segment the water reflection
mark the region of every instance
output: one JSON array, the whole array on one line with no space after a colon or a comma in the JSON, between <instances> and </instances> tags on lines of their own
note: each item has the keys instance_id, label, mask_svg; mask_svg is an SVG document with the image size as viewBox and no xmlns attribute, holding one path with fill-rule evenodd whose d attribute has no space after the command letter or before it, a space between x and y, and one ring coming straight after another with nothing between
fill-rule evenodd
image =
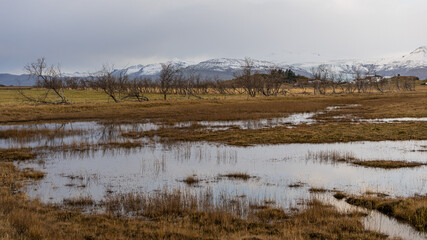
<instances>
[{"instance_id":1,"label":"water reflection","mask_svg":"<svg viewBox=\"0 0 427 240\"><path fill-rule=\"evenodd\" d=\"M205 143L179 143L173 144L151 143L135 149L108 149L74 152L70 151L53 153L45 158L44 165L40 166L36 163L21 163L21 167L32 167L47 172L47 176L38 185L29 187L28 192L30 196L40 198L45 201L59 202L63 199L88 192L95 200L100 200L104 197L107 188L115 192L124 193L138 189L144 192L149 192L166 187L189 187L180 180L195 175L202 180L199 186L210 187L215 191L224 191L249 196L262 192L267 195L273 194L286 205L290 205L299 199L309 198L308 188L313 187L342 190L346 192L359 194L368 191L380 192L393 196L410 196L416 194L426 194L427 166L417 167L419 168L387 170L354 166L350 164L325 161L318 161L312 153L332 151L351 155L364 160L394 160L427 162L423 152L413 151L426 145L427 141L409 141L393 142L385 141L383 142L367 142L324 144L289 144L270 146L239 147ZM73 181L63 176L93 176L99 176L96 181L89 181L85 189L65 188L61 187ZM257 177L246 181L218 178L219 175L237 172L244 173ZM299 188L289 188L296 182L306 183Z\"/></svg>"},{"instance_id":2,"label":"water reflection","mask_svg":"<svg viewBox=\"0 0 427 240\"><path fill-rule=\"evenodd\" d=\"M196 192L202 189L210 189L214 198L225 194L231 196L243 196L249 201L256 201L260 199L274 200L277 205L286 209L291 209L302 206L313 197L308 190L312 187L338 190L352 194L362 194L368 191L382 193L392 196L412 196L416 194L427 195L427 166L389 170L359 167L345 162L329 161L334 155L369 160L411 161L427 163L425 152L427 148L427 141L395 141L316 144L289 144L240 147L200 142L172 143L159 143L154 140L145 142L141 147L127 149L103 147L76 151L71 150L65 151L60 150L44 155L42 165L39 161L16 163L21 168L31 167L47 173L45 178L33 185L28 185L25 190L31 198L40 198L43 202L56 203L79 196L89 196L97 202L112 194L141 193L152 193L167 189L185 189ZM122 132L141 132L159 129L160 125L152 123L138 123L118 124L94 122L73 123L0 126L0 130L21 129L54 130L58 132L73 131L69 134L60 134L49 137L37 134L28 139L0 139L0 148L50 146L60 146L64 144L93 144L128 141L122 136ZM274 120L260 120L255 123L237 122L239 128L248 129L253 127L274 126L282 124L310 124L314 115L307 113ZM379 213L371 212L365 220L366 228L387 228L383 225L397 226L388 218L382 220L383 215L374 215ZM202 127L218 129L237 125L235 122L201 122ZM247 180L225 178L219 176L234 173L245 173L254 177ZM193 176L200 180L198 184L190 186L181 181L189 176ZM405 239L412 239L413 235L406 230L401 230ZM339 207L343 201L327 200ZM393 226L388 229L379 229L383 232L391 232Z\"/></svg>"}]
</instances>

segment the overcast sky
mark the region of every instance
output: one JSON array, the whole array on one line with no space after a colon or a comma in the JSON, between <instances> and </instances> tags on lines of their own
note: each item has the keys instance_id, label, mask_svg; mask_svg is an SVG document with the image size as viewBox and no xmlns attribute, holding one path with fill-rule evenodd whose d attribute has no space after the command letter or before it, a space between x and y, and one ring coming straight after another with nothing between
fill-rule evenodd
<instances>
[{"instance_id":1,"label":"overcast sky","mask_svg":"<svg viewBox=\"0 0 427 240\"><path fill-rule=\"evenodd\" d=\"M421 0L0 0L0 72L21 73L24 65L44 55L49 63L60 63L65 71L95 71L104 63L110 63L118 67L167 61L174 58L196 61L222 57L241 58L246 56L258 59L291 62L326 59L376 58L409 52L420 46L427 45L427 0Z\"/></svg>"}]
</instances>

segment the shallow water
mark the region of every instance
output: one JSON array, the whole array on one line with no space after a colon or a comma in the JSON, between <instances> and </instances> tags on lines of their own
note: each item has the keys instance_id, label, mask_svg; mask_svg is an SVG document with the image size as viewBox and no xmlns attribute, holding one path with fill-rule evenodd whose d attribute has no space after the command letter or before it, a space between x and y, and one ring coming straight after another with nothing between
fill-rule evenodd
<instances>
[{"instance_id":1,"label":"shallow water","mask_svg":"<svg viewBox=\"0 0 427 240\"><path fill-rule=\"evenodd\" d=\"M52 147L72 144L77 143L98 144L103 143L128 141L129 139L122 137L122 133L129 131L140 132L156 130L161 126L152 122L144 123L115 124L90 121L92 122L79 122L57 123L30 124L26 125L0 125L0 131L9 130L42 130L65 131L73 131L63 138L61 135L48 137L36 134L34 137L20 139L18 138L0 139L0 148L10 148L43 147L47 146Z\"/></svg>"},{"instance_id":2,"label":"shallow water","mask_svg":"<svg viewBox=\"0 0 427 240\"><path fill-rule=\"evenodd\" d=\"M38 147L55 147L57 146L84 143L89 144L99 144L111 142L120 142L131 140L122 136L123 133L130 132L135 132L139 133L148 131L157 130L160 128L187 128L193 125L197 125L208 131L222 131L237 128L242 130L272 128L280 126L286 126L293 129L296 125L305 124L309 125L318 122L313 118L317 115L345 108L352 108L360 105L354 104L347 104L349 105L332 106L328 107L323 111L291 114L285 117L280 117L265 119L226 121L205 121L181 122L171 125L152 122L149 119L141 120L145 123L125 123L117 124L98 121L54 123L42 123L10 125L0 125L0 131L13 130L48 130L62 132L67 132L66 136L57 135L53 134L49 137L38 134L30 137L22 138L16 138L0 139L0 148L25 148L29 147L33 148Z\"/></svg>"},{"instance_id":3,"label":"shallow water","mask_svg":"<svg viewBox=\"0 0 427 240\"><path fill-rule=\"evenodd\" d=\"M359 194L368 190L388 194L392 196L409 196L427 193L427 166L423 167L388 170L360 167L345 163L338 163L319 161L312 157L316 152L337 152L350 155L363 160L395 160L427 162L424 152L416 151L427 145L427 141L407 141L393 142L378 142L337 143L331 144L293 144L239 147L205 143L148 144L138 149L126 150L107 150L77 153L57 153L46 157L42 166L37 163L21 163L21 167L32 167L47 172L47 176L36 185L28 188L29 195L50 202L59 202L63 199L81 195L90 195L96 200L101 200L108 191L123 193L133 191L150 192L165 188L188 187L181 181L187 177L195 175L202 180L199 187L210 187L215 191L219 191L257 197L273 197L284 203L285 207L290 207L300 200L309 198L308 188L312 187L334 189ZM220 174L243 172L255 177L247 181L218 178ZM300 181L305 185L300 188L291 188L287 186ZM69 176L79 176L82 180L78 178L73 180ZM78 185L87 185L79 188Z\"/></svg>"},{"instance_id":4,"label":"shallow water","mask_svg":"<svg viewBox=\"0 0 427 240\"><path fill-rule=\"evenodd\" d=\"M207 130L212 131L227 130L233 127L244 129L253 129L270 128L278 126L288 125L311 124L316 121L312 118L317 113L300 113L296 114L292 114L286 117L267 119L231 121L214 121L184 122L175 124L171 126L163 124L150 122L141 123L116 124L91 121L91 122L50 123L19 125L0 125L0 131L11 130L35 130L70 131L75 131L75 133L68 133L65 137L58 135L53 135L49 137L38 135L26 138L18 138L0 139L0 148L11 148L42 147L47 146L52 147L77 143L97 144L104 143L129 141L129 139L122 137L122 134L128 132L137 132L139 133L153 130L157 130L162 127L167 128L175 127L176 128L189 127L194 124L198 124Z\"/></svg>"},{"instance_id":5,"label":"shallow water","mask_svg":"<svg viewBox=\"0 0 427 240\"><path fill-rule=\"evenodd\" d=\"M385 141L381 142L365 142L322 144L292 144L240 147L198 142L166 144L159 143L147 144L140 148L128 150L118 149L92 151L76 153L56 153L45 157L43 166L37 163L20 163L20 167L32 167L47 172L46 177L33 185L29 185L25 190L31 198L40 198L43 202L60 203L65 199L81 196L91 196L95 201L100 201L110 194L127 193L152 193L168 189L185 189L195 192L209 188L216 197L225 194L232 196L244 196L248 199L260 200L265 199L276 201L276 205L286 209L299 208L314 197L308 190L312 187L339 190L347 193L362 194L368 191L384 193L393 196L412 196L416 194L427 194L427 166L411 168L388 170L360 167L349 164L317 160L314 156L318 153L331 152L351 155L362 160L394 160L427 162L425 153L417 150L426 148L427 141L400 141L396 142ZM364 220L366 228L383 232L392 236L399 236L405 239L420 239L419 234L406 224L401 224L373 210ZM246 181L229 179L219 176L224 174L238 172L246 173L254 177ZM194 176L201 180L196 186L190 186L182 182L187 176ZM344 201L335 201L329 192L328 202L341 209ZM302 183L302 187L290 187L289 184Z\"/></svg>"},{"instance_id":6,"label":"shallow water","mask_svg":"<svg viewBox=\"0 0 427 240\"><path fill-rule=\"evenodd\" d=\"M382 118L378 119L361 119L357 121L361 122L378 123L391 123L408 122L426 122L427 120L427 118Z\"/></svg>"},{"instance_id":7,"label":"shallow water","mask_svg":"<svg viewBox=\"0 0 427 240\"><path fill-rule=\"evenodd\" d=\"M289 125L312 124L316 122L316 120L312 119L317 113L309 112L311 113L302 113L292 114L287 117L274 118L270 119L245 120L231 121L201 121L196 123L208 129L217 130L225 130L232 127L236 127L244 130L248 129L252 129L273 128L278 126Z\"/></svg>"},{"instance_id":8,"label":"shallow water","mask_svg":"<svg viewBox=\"0 0 427 240\"><path fill-rule=\"evenodd\" d=\"M416 161L426 163L427 141L392 141L315 144L296 144L264 145L241 147L201 142L169 143L145 142L140 148L128 149L107 149L77 152L56 152L45 155L33 162L15 163L22 168L31 167L47 173L45 178L32 185L28 185L25 190L31 198L38 198L47 203L60 203L65 199L81 196L89 196L97 201L103 201L110 193L152 193L167 189L185 189L196 192L208 188L217 196L225 193L231 196L244 196L248 199L263 199L274 200L277 205L286 209L298 208L314 197L308 190L313 187L341 191L352 194L362 194L368 191L406 197L416 194L427 195L427 166L389 170L361 167L346 163L322 160L315 156L326 153L352 156L361 160ZM78 123L0 126L0 130L24 128L80 130L79 134L47 139L41 136L23 141L15 139L0 139L0 148L20 147L55 146L77 142L98 143L119 142L126 139L121 136L122 132L131 131L141 132L155 130L162 126L152 123L122 124L118 125L95 122L76 122ZM401 236L405 239L415 239L412 234L418 234L404 223L400 235L393 232L399 224L377 212L372 212L363 220L367 228L384 232L391 235ZM233 121L231 125L246 129L285 125L310 124L314 115L310 113L306 113L273 120L259 120L254 123ZM228 128L230 122L199 122L203 127L215 129ZM246 181L226 178L219 176L229 173L246 173L253 177ZM181 181L190 176L194 176L202 181L192 187ZM343 201L332 200L327 201L340 208ZM301 187L289 187L297 182ZM187 127L184 125L168 127ZM326 110L331 111L339 108Z\"/></svg>"}]
</instances>

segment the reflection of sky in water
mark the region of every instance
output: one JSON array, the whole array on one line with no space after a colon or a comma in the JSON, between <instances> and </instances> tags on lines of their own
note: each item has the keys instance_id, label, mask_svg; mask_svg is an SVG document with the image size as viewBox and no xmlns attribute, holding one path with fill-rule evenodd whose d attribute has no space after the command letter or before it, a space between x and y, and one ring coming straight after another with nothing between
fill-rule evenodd
<instances>
[{"instance_id":1,"label":"reflection of sky in water","mask_svg":"<svg viewBox=\"0 0 427 240\"><path fill-rule=\"evenodd\" d=\"M28 189L29 195L47 201L59 202L64 198L89 194L99 201L103 198L107 190L123 193L136 191L150 192L168 187L187 187L180 181L189 176L195 175L202 180L199 187L211 187L215 193L223 191L239 195L262 197L275 197L288 207L301 199L309 199L308 187L320 187L354 193L362 193L367 190L399 196L408 196L427 193L427 167L411 168L388 170L360 167L345 163L329 163L308 158L309 152L326 151L351 152L354 156L363 160L405 160L427 162L423 152L412 151L427 145L427 141L411 141L393 142L385 141L383 142L367 142L324 144L291 144L267 146L237 147L205 143L151 144L138 149L126 150L110 150L76 153L57 153L47 157L43 166L29 163L21 163L22 167L31 167L40 168L48 174L39 184ZM247 181L218 179L218 175L235 172L244 172L256 177ZM289 188L288 185L298 182L306 183L303 188ZM68 184L81 185L85 183L86 187L80 188L64 186ZM66 178L67 175L82 176L83 180Z\"/></svg>"},{"instance_id":2,"label":"reflection of sky in water","mask_svg":"<svg viewBox=\"0 0 427 240\"><path fill-rule=\"evenodd\" d=\"M159 190L181 188L194 192L210 188L216 197L224 193L233 196L247 195L247 199L273 199L279 205L286 208L296 207L314 196L308 192L310 187L334 189L357 194L367 191L380 192L396 196L408 196L427 193L427 167L386 170L361 167L345 163L335 163L317 160L316 153L331 153L348 154L362 160L394 160L427 162L425 152L427 148L427 141L384 141L380 142L364 142L321 144L299 144L261 145L249 147L240 147L206 143L176 143L172 144L148 143L141 148L131 149L109 149L72 153L56 152L43 157L44 165L28 162L20 163L20 167L33 167L47 173L46 177L36 184L28 186L26 190L30 197L36 197L46 202L60 202L65 198L90 195L96 200L102 200L108 192L119 193L137 192L150 193ZM0 126L0 130L24 128L78 130L83 131L78 134L48 139L39 136L29 140L20 142L15 139L0 139L0 148L30 146L56 146L75 142L102 143L127 140L121 137L121 132L132 131L142 132L157 129L162 126L152 123L123 124L117 125L91 122L79 122L75 123ZM215 130L236 126L243 129L269 127L286 124L310 124L314 115L306 113L292 115L286 118L252 121L210 122L199 122L204 128ZM369 214L365 221L369 229L377 228L380 221L381 232L393 233L398 223L374 212ZM246 173L254 177L247 181L219 178L218 175L237 172ZM192 174L202 181L191 188L181 181ZM399 230L406 240L413 238L404 226ZM305 183L299 188L292 188L288 186L300 182ZM193 123L183 123L182 125L168 127L188 127ZM335 206L341 205L328 195Z\"/></svg>"},{"instance_id":3,"label":"reflection of sky in water","mask_svg":"<svg viewBox=\"0 0 427 240\"><path fill-rule=\"evenodd\" d=\"M233 127L237 127L240 129L252 129L273 128L279 126L288 125L311 124L317 122L311 117L315 117L316 113L298 113L296 114L292 114L287 117L274 118L270 119L245 120L229 121L201 121L196 123L208 129L217 130L222 130ZM189 126L191 123L180 123L175 126Z\"/></svg>"},{"instance_id":4,"label":"reflection of sky in water","mask_svg":"<svg viewBox=\"0 0 427 240\"><path fill-rule=\"evenodd\" d=\"M11 130L44 130L67 131L75 131L75 133L68 132L66 136L55 135L48 137L37 134L33 137L22 139L11 138L7 139L0 139L0 148L17 148L28 147L51 146L60 146L65 144L82 143L94 144L111 142L112 141L118 142L130 139L123 138L121 134L125 132L142 132L159 129L161 127L190 127L194 122L189 122L178 123L174 125L164 125L150 122L144 123L114 124L93 122L50 123L21 125L0 125L0 131ZM311 124L315 122L312 118L316 113L301 113L297 114L292 114L288 117L267 119L230 121L207 121L195 122L207 130L212 131L226 130L232 127L238 127L242 129L256 129L279 126L287 124L293 125L304 124Z\"/></svg>"},{"instance_id":5,"label":"reflection of sky in water","mask_svg":"<svg viewBox=\"0 0 427 240\"><path fill-rule=\"evenodd\" d=\"M18 130L46 130L44 129L59 131L76 131L73 133L68 133L64 138L58 134L58 136L49 137L37 135L33 137L22 139L17 139L13 138L7 139L0 139L0 148L14 148L48 146L60 146L66 144L81 143L96 144L100 143L117 142L128 140L121 136L122 133L130 131L141 132L152 130L157 130L159 126L153 123L115 124L111 124L92 122L74 122L70 123L51 123L41 124L19 125L0 125L0 131L15 129Z\"/></svg>"},{"instance_id":6,"label":"reflection of sky in water","mask_svg":"<svg viewBox=\"0 0 427 240\"><path fill-rule=\"evenodd\" d=\"M368 190L385 193L395 196L411 196L415 194L426 194L427 167L386 170L360 167L345 163L334 163L316 160L310 157L312 152L333 152L348 153L363 160L406 160L427 162L422 152L413 150L423 150L427 145L427 141L386 141L382 142L365 142L322 144L293 144L240 147L206 143L151 144L138 149L124 150L104 150L75 153L55 153L47 157L43 165L32 163L21 163L20 167L33 167L48 173L38 184L28 186L26 190L30 197L36 197L46 202L60 202L65 198L90 195L96 200L102 200L110 190L115 193L126 193L130 192L151 193L161 190L182 188L195 193L209 188L216 197L225 194L232 196L246 195L246 199L256 201L261 199L274 200L277 205L286 208L298 207L314 196L308 192L310 187L320 187L328 189L335 189L351 193L361 194ZM423 237L407 226L374 211L364 218L364 224L369 229L386 233L392 236L400 236L406 239L419 239ZM337 206L344 211L353 209L343 201L336 201L329 193L317 196L323 201ZM246 173L256 177L247 181L219 178L218 175L236 172ZM194 174L202 181L195 186L190 187L180 181ZM303 187L293 189L288 185L303 182ZM73 180L69 176L78 177Z\"/></svg>"}]
</instances>

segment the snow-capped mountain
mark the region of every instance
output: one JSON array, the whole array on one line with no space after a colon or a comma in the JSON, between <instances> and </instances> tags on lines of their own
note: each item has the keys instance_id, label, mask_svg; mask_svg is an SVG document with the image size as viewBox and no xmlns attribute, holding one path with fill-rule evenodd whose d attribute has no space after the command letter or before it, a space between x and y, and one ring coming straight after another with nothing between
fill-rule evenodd
<instances>
[{"instance_id":1,"label":"snow-capped mountain","mask_svg":"<svg viewBox=\"0 0 427 240\"><path fill-rule=\"evenodd\" d=\"M192 73L200 74L201 78L204 79L208 78L213 79L215 78L225 80L232 79L237 72L245 65L245 59L218 58L220 59L210 59L196 64L183 61L171 61L171 64L176 68L180 69L184 75ZM141 65L137 65L122 69L115 70L115 74L118 74L126 72L131 78L138 77L146 77L157 78L161 70L161 63L157 64ZM298 74L308 76L310 75L310 73L296 66L279 64L267 61L255 60L253 58L253 72L265 72L272 68L293 69Z\"/></svg>"},{"instance_id":2,"label":"snow-capped mountain","mask_svg":"<svg viewBox=\"0 0 427 240\"><path fill-rule=\"evenodd\" d=\"M281 63L266 61L252 59L254 66L253 70L259 72L264 72L272 68L291 69L299 75L310 77L312 68L324 64L329 65L332 70L337 73L343 73L349 80L354 75L355 71L361 71L366 74L377 74L385 76L394 76L398 74L405 76L416 76L422 79L427 79L427 47L423 46L416 49L407 55L396 57L373 60L353 60L315 61L321 59L313 59L313 62L287 64L285 60ZM232 79L237 71L246 64L244 59L221 58L217 59L211 59L197 63L182 61L176 59L170 62L185 74L195 73L200 74L202 79L220 79L225 80ZM126 72L131 78L138 77L147 77L156 79L161 71L161 63L141 65L136 65L120 69L114 70L115 75ZM23 85L24 75L20 75L0 74L0 84L5 85ZM89 73L81 73L77 72L70 74L63 74L68 77L84 77L89 76ZM26 80L24 84L27 86L31 85L31 81Z\"/></svg>"},{"instance_id":3,"label":"snow-capped mountain","mask_svg":"<svg viewBox=\"0 0 427 240\"><path fill-rule=\"evenodd\" d=\"M264 72L272 68L291 69L299 75L310 77L312 68L324 64L329 65L332 70L337 73L342 73L350 80L356 71L360 71L366 74L377 74L385 76L394 76L398 74L405 76L416 76L422 79L427 79L427 47L420 47L408 54L403 56L376 60L339 60L320 62L297 63L291 64L278 63L252 59L254 67L253 71ZM211 59L195 64L182 61L171 61L174 66L181 69L184 74L192 72L199 73L204 78L217 78L225 80L232 79L237 71L245 64L244 59L220 58L218 59ZM161 69L161 64L150 64L148 65L136 65L125 69L130 77L157 77Z\"/></svg>"},{"instance_id":4,"label":"snow-capped mountain","mask_svg":"<svg viewBox=\"0 0 427 240\"><path fill-rule=\"evenodd\" d=\"M416 49L409 54L397 58L383 59L377 62L375 67L377 72L382 75L391 76L399 74L402 75L410 75L419 77L421 79L427 79L427 47L423 46Z\"/></svg>"},{"instance_id":5,"label":"snow-capped mountain","mask_svg":"<svg viewBox=\"0 0 427 240\"><path fill-rule=\"evenodd\" d=\"M123 69L119 69L115 70L113 74L125 73L129 75L130 78L139 77L157 77L159 74L162 68L161 63L154 63L156 64L141 65L137 65L128 67ZM184 69L194 64L194 63L177 60L173 60L169 62L174 66L174 68L180 69Z\"/></svg>"},{"instance_id":6,"label":"snow-capped mountain","mask_svg":"<svg viewBox=\"0 0 427 240\"><path fill-rule=\"evenodd\" d=\"M384 76L394 76L399 74L403 76L416 76L422 79L427 79L427 47L423 46L416 49L409 54L397 57L385 58L377 60L373 59L369 60L339 60L324 62L317 62L296 64L292 64L292 66L296 66L309 72L310 72L311 68L316 67L321 64L327 64L334 72L346 74L347 78L351 78L355 71L360 71L365 74L378 74Z\"/></svg>"}]
</instances>

